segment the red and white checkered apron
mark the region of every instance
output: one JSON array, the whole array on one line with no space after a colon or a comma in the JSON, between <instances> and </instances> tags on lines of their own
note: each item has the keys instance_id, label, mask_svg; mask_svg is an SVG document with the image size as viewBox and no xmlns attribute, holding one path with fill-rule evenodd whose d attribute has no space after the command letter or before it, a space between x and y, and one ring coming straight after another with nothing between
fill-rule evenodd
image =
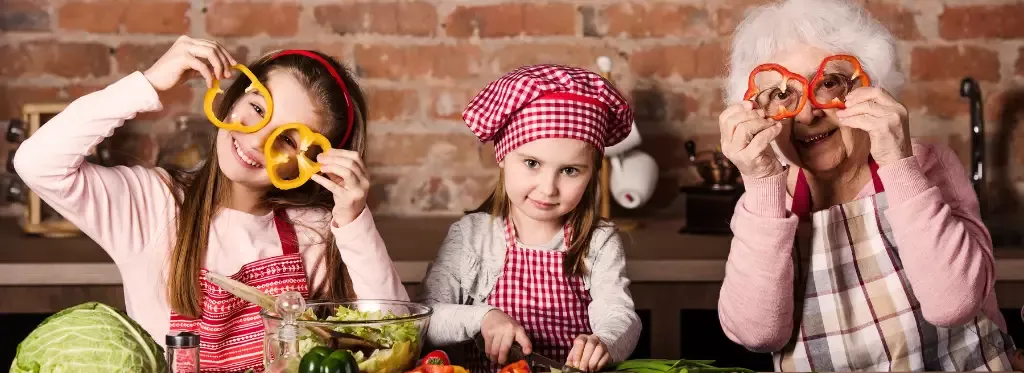
<instances>
[{"instance_id":1,"label":"red and white checkered apron","mask_svg":"<svg viewBox=\"0 0 1024 373\"><path fill-rule=\"evenodd\" d=\"M535 352L558 361L565 361L576 337L582 334L592 334L589 322L588 307L592 299L580 276L567 277L562 269L566 252L534 250L517 246L515 229L510 219L505 219L505 233L506 251L504 268L496 283L487 303L501 310L525 328ZM490 362L484 353L471 345L467 368L473 372L496 372L502 367L497 364ZM566 227L564 237L567 246L571 231Z\"/></svg>"},{"instance_id":2,"label":"red and white checkered apron","mask_svg":"<svg viewBox=\"0 0 1024 373\"><path fill-rule=\"evenodd\" d=\"M968 371L972 370L999 371L1010 370L1008 355L1014 350L1011 338L981 312L968 324L952 328L938 327L927 322L922 315L920 305L906 277L885 212L888 207L883 185L877 174L877 165L872 159L871 169L876 195L811 213L810 191L802 171L799 175L795 190L792 211L801 218L794 249L796 284L795 323L798 327L788 345L772 357L776 371Z\"/></svg>"},{"instance_id":3,"label":"red and white checkered apron","mask_svg":"<svg viewBox=\"0 0 1024 373\"><path fill-rule=\"evenodd\" d=\"M204 267L200 272L202 296L202 315L200 319L189 319L171 312L170 331L190 331L200 335L200 364L202 372L243 372L250 368L259 373L263 371L264 325L259 315L260 308L227 292L205 278L208 271ZM283 216L284 212L275 212L275 223L282 245L283 255L261 259L243 265L238 272L228 277L259 289L272 296L288 291L296 291L308 298L307 279L301 255L298 251L297 237L294 228Z\"/></svg>"}]
</instances>

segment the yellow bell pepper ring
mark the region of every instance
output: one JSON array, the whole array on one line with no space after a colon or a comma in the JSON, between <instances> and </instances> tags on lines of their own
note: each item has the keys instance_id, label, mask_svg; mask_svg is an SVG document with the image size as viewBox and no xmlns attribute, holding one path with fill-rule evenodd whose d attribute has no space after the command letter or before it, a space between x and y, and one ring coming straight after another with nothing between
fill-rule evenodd
<instances>
[{"instance_id":1,"label":"yellow bell pepper ring","mask_svg":"<svg viewBox=\"0 0 1024 373\"><path fill-rule=\"evenodd\" d=\"M231 68L239 71L248 77L251 83L246 89L246 93L256 90L263 96L266 102L265 113L262 120L254 125L247 126L239 122L227 123L223 122L215 115L213 105L216 96L225 92L221 89L219 79L214 79L212 83L212 87L206 91L204 98L204 110L207 117L215 126L228 130L236 131L244 133L250 133L258 131L268 124L272 117L274 109L274 104L269 91L256 77L247 67L241 64L235 64Z\"/></svg>"},{"instance_id":2,"label":"yellow bell pepper ring","mask_svg":"<svg viewBox=\"0 0 1024 373\"><path fill-rule=\"evenodd\" d=\"M313 146L319 146L324 153L332 147L329 140L321 134L314 132L305 125L298 123L290 123L277 128L268 138L264 146L265 166L269 177L273 185L279 189L286 190L297 188L309 180L312 176L320 171L321 165L306 156L306 152ZM278 137L289 130L297 130L299 135L298 148L294 156L298 167L298 176L292 179L286 179L277 172L280 166L288 163L293 156L281 152L274 146Z\"/></svg>"}]
</instances>

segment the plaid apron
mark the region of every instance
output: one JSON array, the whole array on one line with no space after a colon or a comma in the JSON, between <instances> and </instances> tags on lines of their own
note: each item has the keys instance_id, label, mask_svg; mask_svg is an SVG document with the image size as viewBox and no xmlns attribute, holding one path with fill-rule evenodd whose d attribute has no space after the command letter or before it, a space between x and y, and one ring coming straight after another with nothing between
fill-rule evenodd
<instances>
[{"instance_id":1,"label":"plaid apron","mask_svg":"<svg viewBox=\"0 0 1024 373\"><path fill-rule=\"evenodd\" d=\"M255 372L264 372L264 324L259 314L260 308L229 293L205 278L208 269L202 268L200 274L202 297L202 314L200 319L190 319L171 312L170 331L190 331L200 335L200 364L202 372L242 372L252 368ZM284 212L275 212L275 223L282 245L283 255L261 259L242 266L239 271L229 277L258 289L272 296L288 291L296 291L308 298L307 280L302 258L298 251L297 237L294 228L284 217Z\"/></svg>"},{"instance_id":2,"label":"plaid apron","mask_svg":"<svg viewBox=\"0 0 1024 373\"><path fill-rule=\"evenodd\" d=\"M580 276L568 277L563 272L564 252L532 250L518 247L515 230L510 218L505 220L506 251L504 268L496 283L487 303L501 310L525 328L534 352L558 361L565 361L576 337L582 334L592 334L589 322L588 306L592 300ZM501 366L488 360L485 354L474 346L469 346L467 369L474 373L481 372L493 373L500 370ZM568 248L570 231L567 225L564 232L565 241Z\"/></svg>"},{"instance_id":3,"label":"plaid apron","mask_svg":"<svg viewBox=\"0 0 1024 373\"><path fill-rule=\"evenodd\" d=\"M791 341L783 350L773 355L775 371L1005 371L1010 369L1008 357L1014 350L1011 338L981 312L965 325L952 328L938 327L927 322L922 315L920 306L906 277L890 227L884 213L888 206L883 187L877 173L877 164L871 159L871 172L876 194L810 214L810 192L803 171L799 173L794 195L792 211L801 218L794 249L796 281L795 330Z\"/></svg>"}]
</instances>

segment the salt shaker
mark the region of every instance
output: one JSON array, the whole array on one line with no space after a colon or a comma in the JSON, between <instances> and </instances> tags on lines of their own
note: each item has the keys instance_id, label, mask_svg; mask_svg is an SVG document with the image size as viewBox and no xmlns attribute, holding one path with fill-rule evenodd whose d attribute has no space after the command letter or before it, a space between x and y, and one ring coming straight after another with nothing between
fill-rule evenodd
<instances>
[{"instance_id":1,"label":"salt shaker","mask_svg":"<svg viewBox=\"0 0 1024 373\"><path fill-rule=\"evenodd\" d=\"M200 358L199 354L200 346L200 339L198 335L190 332L172 332L166 336L166 356L168 368L168 373L199 373L200 365Z\"/></svg>"}]
</instances>

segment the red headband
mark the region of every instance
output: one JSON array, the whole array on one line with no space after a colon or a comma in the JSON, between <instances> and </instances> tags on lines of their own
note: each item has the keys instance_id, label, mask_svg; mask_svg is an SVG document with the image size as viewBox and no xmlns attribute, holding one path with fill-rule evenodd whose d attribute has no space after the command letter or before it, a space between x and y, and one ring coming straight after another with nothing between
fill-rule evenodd
<instances>
[{"instance_id":1,"label":"red headband","mask_svg":"<svg viewBox=\"0 0 1024 373\"><path fill-rule=\"evenodd\" d=\"M274 58L289 55L299 55L311 58L321 63L328 71L332 75L343 92L346 101L347 111L347 125L345 134L341 142L338 146L343 146L347 142L352 130L354 118L353 105L350 95L344 82L339 74L333 66L326 60L317 54L307 50L284 50L275 55Z\"/></svg>"}]
</instances>

